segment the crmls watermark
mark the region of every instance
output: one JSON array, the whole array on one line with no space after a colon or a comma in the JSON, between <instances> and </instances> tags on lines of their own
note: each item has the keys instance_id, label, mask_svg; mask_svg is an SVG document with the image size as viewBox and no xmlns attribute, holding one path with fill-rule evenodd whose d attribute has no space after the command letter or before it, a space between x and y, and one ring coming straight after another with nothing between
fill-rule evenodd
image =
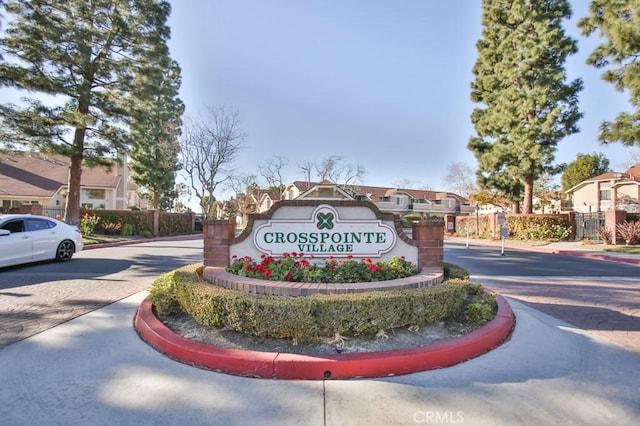
<instances>
[{"instance_id":1,"label":"crmls watermark","mask_svg":"<svg viewBox=\"0 0 640 426\"><path fill-rule=\"evenodd\" d=\"M447 424L464 423L464 411L437 411L427 410L425 411L416 411L413 416L413 420L415 423L436 424Z\"/></svg>"}]
</instances>

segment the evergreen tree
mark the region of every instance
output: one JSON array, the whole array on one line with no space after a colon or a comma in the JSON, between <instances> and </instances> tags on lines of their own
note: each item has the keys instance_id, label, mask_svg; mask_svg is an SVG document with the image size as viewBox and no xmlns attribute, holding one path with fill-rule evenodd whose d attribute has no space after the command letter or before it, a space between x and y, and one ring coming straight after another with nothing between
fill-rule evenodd
<instances>
[{"instance_id":1,"label":"evergreen tree","mask_svg":"<svg viewBox=\"0 0 640 426\"><path fill-rule=\"evenodd\" d=\"M0 83L25 90L29 97L20 105L1 105L0 117L3 135L0 139L26 145L45 153L54 153L70 158L68 193L65 209L65 222L76 224L79 220L80 192L82 165L92 166L111 163L119 151L126 150L130 140L127 128L131 117L130 106L136 102L130 95L136 74L140 69L143 56L149 57L148 52L165 53L169 30L165 23L170 11L169 2L161 0L5 0L5 9L10 17L0 42L0 53L5 61L0 64Z\"/></svg>"},{"instance_id":2,"label":"evergreen tree","mask_svg":"<svg viewBox=\"0 0 640 426\"><path fill-rule=\"evenodd\" d=\"M564 137L578 131L576 124L581 117L578 108L578 94L583 87L580 79L567 83L563 65L567 57L577 51L576 41L565 35L561 22L571 16L571 10L567 0L483 0L482 37L477 43L478 58L473 68L475 79L471 86L471 99L482 106L473 110L471 118L477 134L471 138L467 147L474 152L479 164L478 183L483 189L496 189L512 202L512 212L520 212L519 200L524 197L523 213L532 213L533 182L544 173L556 174L559 168L553 164L558 142Z\"/></svg>"},{"instance_id":3,"label":"evergreen tree","mask_svg":"<svg viewBox=\"0 0 640 426\"><path fill-rule=\"evenodd\" d=\"M609 161L602 153L584 154L579 153L574 161L568 164L561 178L562 190L565 191L573 187L583 181L610 171L609 166Z\"/></svg>"},{"instance_id":4,"label":"evergreen tree","mask_svg":"<svg viewBox=\"0 0 640 426\"><path fill-rule=\"evenodd\" d=\"M176 174L180 167L178 156L180 149L178 138L182 123L181 116L184 110L184 106L178 95L181 82L179 65L168 58L164 61L158 61L157 66L139 75L135 98L143 100L142 107L134 117L131 127L132 139L131 160L132 180L147 191L152 204L153 209L170 208L167 201L177 198L174 192Z\"/></svg>"},{"instance_id":5,"label":"evergreen tree","mask_svg":"<svg viewBox=\"0 0 640 426\"><path fill-rule=\"evenodd\" d=\"M598 68L608 68L602 75L603 80L613 84L616 89L621 92L626 91L630 96L630 102L635 109L633 113L624 112L619 114L613 123L605 121L601 124L599 138L602 143L619 142L627 146L640 145L640 63L637 59L640 55L640 0L593 0L590 6L590 16L580 20L579 25L583 33L588 36L597 31L600 37L606 40L593 51L587 59L587 63Z\"/></svg>"}]
</instances>

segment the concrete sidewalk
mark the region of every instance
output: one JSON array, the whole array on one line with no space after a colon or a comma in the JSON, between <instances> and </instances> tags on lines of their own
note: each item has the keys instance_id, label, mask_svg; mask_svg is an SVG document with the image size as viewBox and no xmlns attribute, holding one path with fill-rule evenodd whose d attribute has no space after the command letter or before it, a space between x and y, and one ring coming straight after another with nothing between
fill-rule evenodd
<instances>
[{"instance_id":1,"label":"concrete sidewalk","mask_svg":"<svg viewBox=\"0 0 640 426\"><path fill-rule=\"evenodd\" d=\"M460 423L477 425L634 424L640 415L640 400L635 372L640 371L640 356L511 300L518 323L511 340L485 355L449 368L385 379L313 381L286 381L235 377L180 364L155 351L138 338L131 324L134 313L148 292L140 293L0 350L0 417L5 425L129 425L247 425L332 425L355 424L390 425L436 423Z\"/></svg>"}]
</instances>

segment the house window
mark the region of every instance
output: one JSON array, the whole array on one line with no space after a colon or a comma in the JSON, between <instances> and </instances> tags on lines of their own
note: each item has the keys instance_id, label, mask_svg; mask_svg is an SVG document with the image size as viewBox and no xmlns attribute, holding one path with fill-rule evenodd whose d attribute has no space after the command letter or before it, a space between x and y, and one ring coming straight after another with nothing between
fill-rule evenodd
<instances>
[{"instance_id":1,"label":"house window","mask_svg":"<svg viewBox=\"0 0 640 426\"><path fill-rule=\"evenodd\" d=\"M612 198L611 189L604 189L600 190L600 200L606 201L608 200L612 200Z\"/></svg>"},{"instance_id":2,"label":"house window","mask_svg":"<svg viewBox=\"0 0 640 426\"><path fill-rule=\"evenodd\" d=\"M83 194L84 198L91 199L97 199L104 200L106 197L106 193L105 189L83 189Z\"/></svg>"}]
</instances>

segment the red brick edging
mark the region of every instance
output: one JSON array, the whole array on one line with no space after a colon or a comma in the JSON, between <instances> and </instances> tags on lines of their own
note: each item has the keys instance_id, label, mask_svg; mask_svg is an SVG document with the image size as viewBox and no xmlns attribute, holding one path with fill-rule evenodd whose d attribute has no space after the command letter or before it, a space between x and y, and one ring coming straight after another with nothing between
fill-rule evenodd
<instances>
[{"instance_id":1,"label":"red brick edging","mask_svg":"<svg viewBox=\"0 0 640 426\"><path fill-rule=\"evenodd\" d=\"M384 281L352 283L322 283L300 282L274 281L244 277L226 272L224 268L207 266L203 271L203 279L211 284L228 289L250 293L284 296L305 296L313 294L339 294L363 292L397 290L405 290L433 286L443 281L443 269L435 267L431 268L422 268L419 274L410 277Z\"/></svg>"},{"instance_id":2,"label":"red brick edging","mask_svg":"<svg viewBox=\"0 0 640 426\"><path fill-rule=\"evenodd\" d=\"M296 354L230 349L212 346L190 340L176 334L168 328L154 315L151 300L147 297L140 305L134 318L134 327L142 339L158 351L180 362L211 370L239 376L276 379L305 379L309 380L369 378L401 375L452 366L483 354L498 346L509 337L515 324L515 318L512 310L505 298L497 295L498 311L494 319L479 329L464 336L444 342L422 347L376 352L369 352L346 354Z\"/></svg>"}]
</instances>

